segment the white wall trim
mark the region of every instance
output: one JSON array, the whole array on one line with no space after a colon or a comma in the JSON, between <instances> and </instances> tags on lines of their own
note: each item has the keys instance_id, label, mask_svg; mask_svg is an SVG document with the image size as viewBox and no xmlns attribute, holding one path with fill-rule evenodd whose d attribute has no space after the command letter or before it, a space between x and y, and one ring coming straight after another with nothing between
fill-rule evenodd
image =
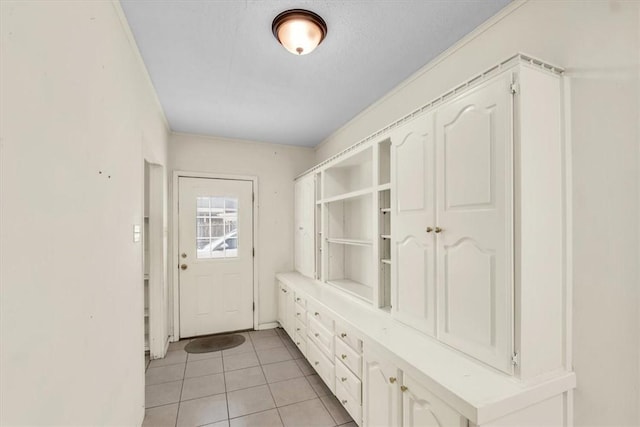
<instances>
[{"instance_id":1,"label":"white wall trim","mask_svg":"<svg viewBox=\"0 0 640 427\"><path fill-rule=\"evenodd\" d=\"M331 134L313 148L317 151L363 117L370 113L406 87L438 65L474 39L495 25L529 1L530 0L515 0L506 6L496 14L477 27L453 45L437 56L406 79L358 114Z\"/></svg>"},{"instance_id":2,"label":"white wall trim","mask_svg":"<svg viewBox=\"0 0 640 427\"><path fill-rule=\"evenodd\" d=\"M223 143L243 144L265 146L272 146L281 149L283 148L288 149L308 151L315 151L314 147L301 146L275 143L271 142L265 142L230 138L217 136L197 134L181 132L173 132L169 133L171 137L175 136L180 137L180 136L198 138L210 140Z\"/></svg>"},{"instance_id":3,"label":"white wall trim","mask_svg":"<svg viewBox=\"0 0 640 427\"><path fill-rule=\"evenodd\" d=\"M159 99L154 85L140 51L125 14L119 0L111 0L112 5L121 24L126 37L131 47L131 49L136 61L140 66L143 76L152 92L152 96L156 103L160 112L161 119L167 132L171 132L171 129L163 107Z\"/></svg>"},{"instance_id":4,"label":"white wall trim","mask_svg":"<svg viewBox=\"0 0 640 427\"><path fill-rule=\"evenodd\" d=\"M174 171L172 183L172 233L171 243L173 260L168 263L172 270L173 324L170 341L174 342L180 340L179 293L179 260L177 255L179 252L179 244L178 231L179 227L178 208L179 196L178 189L179 177L185 177L198 178L239 180L250 181L253 183L253 192L255 196L253 203L253 247L257 249L259 238L259 227L258 223L259 213L259 196L258 177L249 175L239 175L184 171ZM259 259L259 251L256 251L253 260L253 301L255 305L255 309L253 313L253 329L259 329L259 317L260 307L259 290L260 286L258 273Z\"/></svg>"}]
</instances>

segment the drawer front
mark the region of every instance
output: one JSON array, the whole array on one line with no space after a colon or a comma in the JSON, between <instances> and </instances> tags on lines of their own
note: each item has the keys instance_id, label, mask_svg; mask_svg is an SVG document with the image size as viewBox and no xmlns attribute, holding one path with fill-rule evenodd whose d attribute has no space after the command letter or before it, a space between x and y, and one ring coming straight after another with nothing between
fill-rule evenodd
<instances>
[{"instance_id":1,"label":"drawer front","mask_svg":"<svg viewBox=\"0 0 640 427\"><path fill-rule=\"evenodd\" d=\"M343 341L358 353L361 354L362 350L363 343L361 338L352 330L337 322L336 321L335 328L335 333L338 338Z\"/></svg>"},{"instance_id":2,"label":"drawer front","mask_svg":"<svg viewBox=\"0 0 640 427\"><path fill-rule=\"evenodd\" d=\"M336 383L342 385L345 389L358 404L362 404L362 384L360 380L341 362L336 358L335 361Z\"/></svg>"},{"instance_id":3,"label":"drawer front","mask_svg":"<svg viewBox=\"0 0 640 427\"><path fill-rule=\"evenodd\" d=\"M307 303L305 298L303 296L296 292L294 295L294 300L298 306L299 305L303 310L306 310Z\"/></svg>"},{"instance_id":4,"label":"drawer front","mask_svg":"<svg viewBox=\"0 0 640 427\"><path fill-rule=\"evenodd\" d=\"M306 340L307 332L307 328L305 324L299 319L297 319L295 323L294 332L295 333L300 335L301 336L305 337L305 341Z\"/></svg>"},{"instance_id":5,"label":"drawer front","mask_svg":"<svg viewBox=\"0 0 640 427\"><path fill-rule=\"evenodd\" d=\"M334 319L328 313L326 309L319 305L311 301L307 301L307 308L308 316L310 319L312 318L320 322L327 329L333 333L334 329Z\"/></svg>"},{"instance_id":6,"label":"drawer front","mask_svg":"<svg viewBox=\"0 0 640 427\"><path fill-rule=\"evenodd\" d=\"M341 340L337 339L335 343L335 357L343 363L359 378L361 378L362 370L362 356Z\"/></svg>"},{"instance_id":7,"label":"drawer front","mask_svg":"<svg viewBox=\"0 0 640 427\"><path fill-rule=\"evenodd\" d=\"M331 360L333 360L334 352L334 345L333 334L322 326L319 322L310 317L309 322L307 329L307 334L310 339L315 342L319 349L323 351L327 357Z\"/></svg>"},{"instance_id":8,"label":"drawer front","mask_svg":"<svg viewBox=\"0 0 640 427\"><path fill-rule=\"evenodd\" d=\"M361 425L362 413L362 405L351 396L342 385L341 383L336 383L335 390L335 395L339 401L351 416L357 425Z\"/></svg>"},{"instance_id":9,"label":"drawer front","mask_svg":"<svg viewBox=\"0 0 640 427\"><path fill-rule=\"evenodd\" d=\"M301 323L306 326L307 324L307 319L306 310L296 304L294 308L294 310L293 317Z\"/></svg>"},{"instance_id":10,"label":"drawer front","mask_svg":"<svg viewBox=\"0 0 640 427\"><path fill-rule=\"evenodd\" d=\"M313 341L307 341L307 358L309 362L326 384L331 391L331 392L335 394L335 370L334 365L331 360L326 357L319 349Z\"/></svg>"},{"instance_id":11,"label":"drawer front","mask_svg":"<svg viewBox=\"0 0 640 427\"><path fill-rule=\"evenodd\" d=\"M302 335L298 333L295 333L294 336L293 340L296 345L304 356L306 357L307 351L307 344L306 335Z\"/></svg>"}]
</instances>

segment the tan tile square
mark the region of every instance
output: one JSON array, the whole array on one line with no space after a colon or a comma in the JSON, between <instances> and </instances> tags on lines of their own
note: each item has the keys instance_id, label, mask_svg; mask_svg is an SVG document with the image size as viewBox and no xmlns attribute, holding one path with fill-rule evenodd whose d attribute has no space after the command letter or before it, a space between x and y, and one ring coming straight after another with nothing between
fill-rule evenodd
<instances>
[{"instance_id":1,"label":"tan tile square","mask_svg":"<svg viewBox=\"0 0 640 427\"><path fill-rule=\"evenodd\" d=\"M229 371L241 369L259 365L259 362L256 353L252 351L251 353L244 353L228 355L223 354L224 368L225 371Z\"/></svg>"},{"instance_id":2,"label":"tan tile square","mask_svg":"<svg viewBox=\"0 0 640 427\"><path fill-rule=\"evenodd\" d=\"M351 417L346 410L334 395L328 395L320 398L332 417L338 425L353 421Z\"/></svg>"},{"instance_id":3,"label":"tan tile square","mask_svg":"<svg viewBox=\"0 0 640 427\"><path fill-rule=\"evenodd\" d=\"M268 387L269 386L263 385L255 387L234 391L227 394L227 398L229 411L229 417L233 418L270 409L276 407Z\"/></svg>"},{"instance_id":4,"label":"tan tile square","mask_svg":"<svg viewBox=\"0 0 640 427\"><path fill-rule=\"evenodd\" d=\"M267 411L257 413L237 418L231 419L230 424L231 427L283 427L278 411L275 408Z\"/></svg>"},{"instance_id":5,"label":"tan tile square","mask_svg":"<svg viewBox=\"0 0 640 427\"><path fill-rule=\"evenodd\" d=\"M225 372L226 386L227 391L232 391L264 384L267 382L260 366L255 366L255 367Z\"/></svg>"},{"instance_id":6,"label":"tan tile square","mask_svg":"<svg viewBox=\"0 0 640 427\"><path fill-rule=\"evenodd\" d=\"M225 386L224 375L220 373L212 375L202 376L191 378L185 378L182 391L181 401L188 400L213 395L223 393L225 392Z\"/></svg>"},{"instance_id":7,"label":"tan tile square","mask_svg":"<svg viewBox=\"0 0 640 427\"><path fill-rule=\"evenodd\" d=\"M303 376L302 372L295 362L292 360L286 361L262 366L262 368L268 383L271 383L286 380Z\"/></svg>"},{"instance_id":8,"label":"tan tile square","mask_svg":"<svg viewBox=\"0 0 640 427\"><path fill-rule=\"evenodd\" d=\"M288 350L283 346L283 347L264 350L256 350L257 355L260 362L263 365L279 362L292 359L292 357Z\"/></svg>"},{"instance_id":9,"label":"tan tile square","mask_svg":"<svg viewBox=\"0 0 640 427\"><path fill-rule=\"evenodd\" d=\"M168 405L151 408L146 410L144 420L142 426L145 427L175 427L179 405L177 403Z\"/></svg>"},{"instance_id":10,"label":"tan tile square","mask_svg":"<svg viewBox=\"0 0 640 427\"><path fill-rule=\"evenodd\" d=\"M308 381L318 396L332 395L331 391L322 379L316 374L310 375L306 377Z\"/></svg>"},{"instance_id":11,"label":"tan tile square","mask_svg":"<svg viewBox=\"0 0 640 427\"><path fill-rule=\"evenodd\" d=\"M187 361L189 362L193 361L197 361L214 358L222 358L222 354L221 350L216 352L196 353L188 353L188 356Z\"/></svg>"},{"instance_id":12,"label":"tan tile square","mask_svg":"<svg viewBox=\"0 0 640 427\"><path fill-rule=\"evenodd\" d=\"M262 338L253 340L253 345L256 350L262 350L267 349L284 347L284 344L281 339L277 336L272 336L270 337Z\"/></svg>"},{"instance_id":13,"label":"tan tile square","mask_svg":"<svg viewBox=\"0 0 640 427\"><path fill-rule=\"evenodd\" d=\"M285 427L328 427L335 426L334 420L319 399L315 399L278 408L282 420Z\"/></svg>"},{"instance_id":14,"label":"tan tile square","mask_svg":"<svg viewBox=\"0 0 640 427\"><path fill-rule=\"evenodd\" d=\"M182 386L182 380L177 381L145 386L145 407L148 408L179 402Z\"/></svg>"},{"instance_id":15,"label":"tan tile square","mask_svg":"<svg viewBox=\"0 0 640 427\"><path fill-rule=\"evenodd\" d=\"M145 384L150 385L181 380L184 376L185 365L183 364L152 368L148 368L145 375Z\"/></svg>"},{"instance_id":16,"label":"tan tile square","mask_svg":"<svg viewBox=\"0 0 640 427\"><path fill-rule=\"evenodd\" d=\"M270 388L275 402L278 407L316 398L317 396L313 389L304 377L303 377L293 379L270 384Z\"/></svg>"},{"instance_id":17,"label":"tan tile square","mask_svg":"<svg viewBox=\"0 0 640 427\"><path fill-rule=\"evenodd\" d=\"M187 359L187 353L182 350L178 350L176 351L168 351L164 358L151 360L149 366L151 368L171 365L178 364L182 364L186 363Z\"/></svg>"},{"instance_id":18,"label":"tan tile square","mask_svg":"<svg viewBox=\"0 0 640 427\"><path fill-rule=\"evenodd\" d=\"M194 427L221 421L228 419L227 402L225 394L218 395L180 402L177 422L177 426L182 427Z\"/></svg>"},{"instance_id":19,"label":"tan tile square","mask_svg":"<svg viewBox=\"0 0 640 427\"><path fill-rule=\"evenodd\" d=\"M223 372L222 358L212 358L198 361L188 362L185 373L185 378L189 378L194 377L215 374Z\"/></svg>"}]
</instances>

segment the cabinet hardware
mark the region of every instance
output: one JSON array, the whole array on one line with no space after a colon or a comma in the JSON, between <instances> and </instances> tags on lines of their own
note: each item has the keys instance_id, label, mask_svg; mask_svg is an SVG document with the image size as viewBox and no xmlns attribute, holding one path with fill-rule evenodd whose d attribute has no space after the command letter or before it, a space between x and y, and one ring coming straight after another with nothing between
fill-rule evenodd
<instances>
[{"instance_id":1,"label":"cabinet hardware","mask_svg":"<svg viewBox=\"0 0 640 427\"><path fill-rule=\"evenodd\" d=\"M389 377L389 382L391 383L395 383L397 379L394 377Z\"/></svg>"},{"instance_id":2,"label":"cabinet hardware","mask_svg":"<svg viewBox=\"0 0 640 427\"><path fill-rule=\"evenodd\" d=\"M315 361L314 364L314 365L318 366L316 365L319 365L320 362L319 361Z\"/></svg>"},{"instance_id":3,"label":"cabinet hardware","mask_svg":"<svg viewBox=\"0 0 640 427\"><path fill-rule=\"evenodd\" d=\"M300 298L296 298L296 302L297 300L298 302L302 300Z\"/></svg>"},{"instance_id":4,"label":"cabinet hardware","mask_svg":"<svg viewBox=\"0 0 640 427\"><path fill-rule=\"evenodd\" d=\"M296 342L296 343L299 347L300 343L300 342Z\"/></svg>"},{"instance_id":5,"label":"cabinet hardware","mask_svg":"<svg viewBox=\"0 0 640 427\"><path fill-rule=\"evenodd\" d=\"M300 331L300 328L296 328L296 331Z\"/></svg>"},{"instance_id":6,"label":"cabinet hardware","mask_svg":"<svg viewBox=\"0 0 640 427\"><path fill-rule=\"evenodd\" d=\"M343 405L346 405L347 404L347 400L343 400L341 401Z\"/></svg>"},{"instance_id":7,"label":"cabinet hardware","mask_svg":"<svg viewBox=\"0 0 640 427\"><path fill-rule=\"evenodd\" d=\"M282 292L287 293L288 291L286 289L282 289Z\"/></svg>"},{"instance_id":8,"label":"cabinet hardware","mask_svg":"<svg viewBox=\"0 0 640 427\"><path fill-rule=\"evenodd\" d=\"M315 333L314 335L315 337L319 337L319 333Z\"/></svg>"},{"instance_id":9,"label":"cabinet hardware","mask_svg":"<svg viewBox=\"0 0 640 427\"><path fill-rule=\"evenodd\" d=\"M182 264L180 267L181 270L185 270L189 267L185 264Z\"/></svg>"},{"instance_id":10,"label":"cabinet hardware","mask_svg":"<svg viewBox=\"0 0 640 427\"><path fill-rule=\"evenodd\" d=\"M314 316L318 316L321 314L319 312L315 312L314 315Z\"/></svg>"},{"instance_id":11,"label":"cabinet hardware","mask_svg":"<svg viewBox=\"0 0 640 427\"><path fill-rule=\"evenodd\" d=\"M181 256L183 258L187 258L187 254L186 253L182 253Z\"/></svg>"},{"instance_id":12,"label":"cabinet hardware","mask_svg":"<svg viewBox=\"0 0 640 427\"><path fill-rule=\"evenodd\" d=\"M435 227L435 230L434 228L435 233L440 233L444 230L443 229L439 227Z\"/></svg>"},{"instance_id":13,"label":"cabinet hardware","mask_svg":"<svg viewBox=\"0 0 640 427\"><path fill-rule=\"evenodd\" d=\"M347 336L347 334L343 332L344 333L342 333L339 335L343 338L346 338Z\"/></svg>"},{"instance_id":14,"label":"cabinet hardware","mask_svg":"<svg viewBox=\"0 0 640 427\"><path fill-rule=\"evenodd\" d=\"M408 387L407 387L403 385L400 387L400 388L402 392L404 392L408 390Z\"/></svg>"},{"instance_id":15,"label":"cabinet hardware","mask_svg":"<svg viewBox=\"0 0 640 427\"><path fill-rule=\"evenodd\" d=\"M341 357L343 360L347 358L347 355L346 354L342 354Z\"/></svg>"},{"instance_id":16,"label":"cabinet hardware","mask_svg":"<svg viewBox=\"0 0 640 427\"><path fill-rule=\"evenodd\" d=\"M296 314L297 316L301 316L299 315L302 313L298 312Z\"/></svg>"},{"instance_id":17,"label":"cabinet hardware","mask_svg":"<svg viewBox=\"0 0 640 427\"><path fill-rule=\"evenodd\" d=\"M343 382L347 381L347 378L345 377L341 377L341 381Z\"/></svg>"},{"instance_id":18,"label":"cabinet hardware","mask_svg":"<svg viewBox=\"0 0 640 427\"><path fill-rule=\"evenodd\" d=\"M433 228L431 227L427 227L426 230L427 233L429 233L433 231Z\"/></svg>"}]
</instances>

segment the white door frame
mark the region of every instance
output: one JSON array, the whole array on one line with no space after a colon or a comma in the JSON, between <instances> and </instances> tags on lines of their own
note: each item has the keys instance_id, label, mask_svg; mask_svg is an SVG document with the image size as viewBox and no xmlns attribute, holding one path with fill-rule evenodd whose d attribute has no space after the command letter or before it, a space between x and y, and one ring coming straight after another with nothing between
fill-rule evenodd
<instances>
[{"instance_id":1,"label":"white door frame","mask_svg":"<svg viewBox=\"0 0 640 427\"><path fill-rule=\"evenodd\" d=\"M173 324L170 342L179 341L180 322L179 311L179 265L180 261L177 255L179 252L179 237L178 232L179 228L178 205L179 201L178 192L179 178L182 177L212 179L218 179L251 181L253 184L253 247L258 248L258 213L259 209L258 196L258 176L237 175L199 172L179 171L173 171L172 200L172 261L169 263L173 271L172 277L173 297ZM257 273L258 257L258 251L255 251L252 264L253 274L253 300L254 304L253 321L253 329L258 328L259 310L260 306L259 301L259 281Z\"/></svg>"}]
</instances>

